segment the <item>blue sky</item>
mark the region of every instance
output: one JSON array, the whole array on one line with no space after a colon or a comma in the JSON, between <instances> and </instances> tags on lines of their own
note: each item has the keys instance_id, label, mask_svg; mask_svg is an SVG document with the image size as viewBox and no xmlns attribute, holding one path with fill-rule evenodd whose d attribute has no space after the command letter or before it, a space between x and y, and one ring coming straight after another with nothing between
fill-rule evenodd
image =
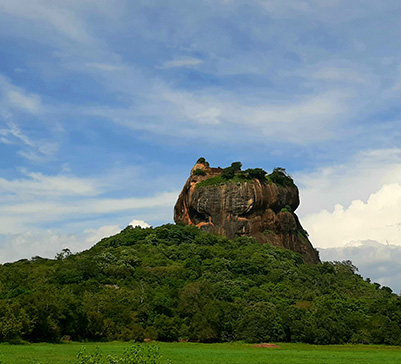
<instances>
[{"instance_id":1,"label":"blue sky","mask_svg":"<svg viewBox=\"0 0 401 364\"><path fill-rule=\"evenodd\" d=\"M226 166L239 159L245 168L260 167L270 171L277 166L286 168L300 188L302 203L298 213L314 244L326 260L352 259L364 276L400 291L401 265L401 108L399 100L401 95L401 6L398 1L286 0L111 1L103 0L0 0L0 263L38 255L52 257L63 248L80 251L89 247L102 237L114 234L134 220L155 226L172 221L173 206L194 162L202 155L214 166Z\"/></svg>"}]
</instances>

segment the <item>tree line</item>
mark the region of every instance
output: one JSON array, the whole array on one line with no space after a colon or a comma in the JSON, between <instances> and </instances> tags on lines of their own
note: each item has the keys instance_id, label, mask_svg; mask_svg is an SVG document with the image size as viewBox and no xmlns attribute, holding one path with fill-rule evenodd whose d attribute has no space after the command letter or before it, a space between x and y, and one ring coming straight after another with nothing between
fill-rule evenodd
<instances>
[{"instance_id":1,"label":"tree line","mask_svg":"<svg viewBox=\"0 0 401 364\"><path fill-rule=\"evenodd\" d=\"M169 224L154 228L128 227L118 234L102 240L91 249L77 254L64 250L54 259L35 258L0 265L0 341L56 342L63 339L80 340L142 340L146 338L167 341L185 340L207 342L219 342L241 340L249 342L301 342L317 344L365 343L401 345L401 298L388 288L362 278L350 261L320 263L315 265L305 264L300 255L243 237L232 240L204 232L195 227Z\"/></svg>"}]
</instances>

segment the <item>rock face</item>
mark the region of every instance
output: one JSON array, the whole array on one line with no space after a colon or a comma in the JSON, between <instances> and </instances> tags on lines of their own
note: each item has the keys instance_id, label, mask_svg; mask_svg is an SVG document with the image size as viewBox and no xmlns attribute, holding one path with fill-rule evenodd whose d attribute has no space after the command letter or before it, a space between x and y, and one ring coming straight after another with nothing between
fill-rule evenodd
<instances>
[{"instance_id":1,"label":"rock face","mask_svg":"<svg viewBox=\"0 0 401 364\"><path fill-rule=\"evenodd\" d=\"M180 194L174 210L174 219L176 223L182 223L196 226L209 232L218 234L231 238L239 236L252 236L261 243L268 243L281 248L288 249L301 254L306 263L319 263L318 254L309 241L306 233L294 212L299 205L299 191L295 185L286 186L268 181L263 183L257 178L238 182L234 179L218 185L211 185L199 183L222 174L222 168L211 168L206 164L198 163L191 169L191 175L186 182Z\"/></svg>"}]
</instances>

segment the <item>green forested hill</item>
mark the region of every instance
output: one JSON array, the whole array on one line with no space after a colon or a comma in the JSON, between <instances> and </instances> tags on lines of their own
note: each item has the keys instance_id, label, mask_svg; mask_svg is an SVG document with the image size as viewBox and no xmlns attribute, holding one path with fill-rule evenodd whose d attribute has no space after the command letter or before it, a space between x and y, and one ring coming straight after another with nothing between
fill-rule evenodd
<instances>
[{"instance_id":1,"label":"green forested hill","mask_svg":"<svg viewBox=\"0 0 401 364\"><path fill-rule=\"evenodd\" d=\"M203 232L196 227L175 225L166 225L147 229L128 227L118 234L102 240L90 250L74 255L64 251L53 260L38 257L0 265L0 340L56 341L68 336L73 340L142 340L146 338L165 340L191 340L204 342L242 340L253 342L286 341L323 344L347 342L401 344L401 298L386 287L364 281L350 262L327 262L315 265L305 264L299 254L260 244L249 238L228 239Z\"/></svg>"}]
</instances>

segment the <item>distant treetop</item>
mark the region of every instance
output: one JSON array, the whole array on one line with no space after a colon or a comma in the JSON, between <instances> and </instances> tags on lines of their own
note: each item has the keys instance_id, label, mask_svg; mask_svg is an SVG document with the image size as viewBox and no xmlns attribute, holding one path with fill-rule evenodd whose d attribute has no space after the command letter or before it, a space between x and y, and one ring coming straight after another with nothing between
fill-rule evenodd
<instances>
[{"instance_id":1,"label":"distant treetop","mask_svg":"<svg viewBox=\"0 0 401 364\"><path fill-rule=\"evenodd\" d=\"M269 176L270 180L274 183L284 186L294 186L294 182L291 176L286 172L285 168L277 167L273 169L273 171Z\"/></svg>"},{"instance_id":2,"label":"distant treetop","mask_svg":"<svg viewBox=\"0 0 401 364\"><path fill-rule=\"evenodd\" d=\"M231 165L231 168L235 171L241 171L242 163L238 161L237 162L233 162Z\"/></svg>"},{"instance_id":3,"label":"distant treetop","mask_svg":"<svg viewBox=\"0 0 401 364\"><path fill-rule=\"evenodd\" d=\"M209 161L208 163L204 157L200 157L197 161L196 164L203 164L209 167Z\"/></svg>"}]
</instances>

